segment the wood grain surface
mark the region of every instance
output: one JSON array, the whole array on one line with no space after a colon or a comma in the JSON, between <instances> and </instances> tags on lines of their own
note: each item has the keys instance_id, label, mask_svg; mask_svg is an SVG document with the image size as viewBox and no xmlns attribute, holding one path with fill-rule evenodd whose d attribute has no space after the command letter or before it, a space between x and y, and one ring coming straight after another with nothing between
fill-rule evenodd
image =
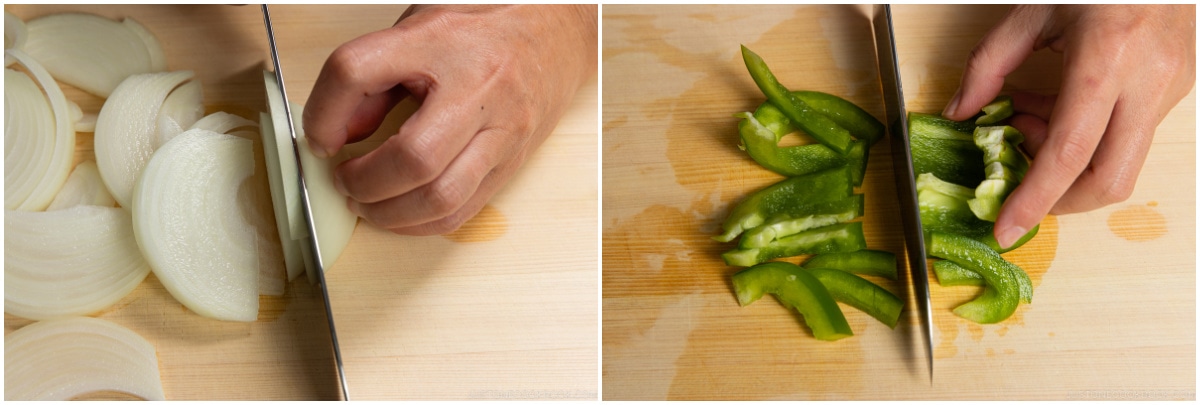
<instances>
[{"instance_id":1,"label":"wood grain surface","mask_svg":"<svg viewBox=\"0 0 1200 405\"><path fill-rule=\"evenodd\" d=\"M663 6L605 5L602 20L603 43L602 394L607 399L1195 399L1196 286L1195 265L1195 89L1161 123L1133 194L1127 201L1084 214L1044 218L1041 233L1026 246L1005 256L1029 272L1036 290L1033 304L1021 306L1013 317L998 325L977 325L954 316L949 310L979 293L976 287L939 287L932 278L935 372L930 382L908 281L873 280L910 302L895 331L847 305L842 307L856 336L835 342L816 341L796 314L770 298L739 308L728 277L739 269L724 265L719 255L732 246L712 241L731 206L748 193L781 179L738 151L735 112L751 110L764 100L741 61L738 44L745 44L764 58L786 87L839 94L882 118L882 102L867 6ZM909 111L939 112L956 90L970 49L1007 10L1007 6L894 6L900 67ZM869 248L903 252L888 141L872 148L866 181L864 226ZM1062 55L1042 50L1008 78L1003 91L1057 92Z\"/></svg>"},{"instance_id":2,"label":"wood grain surface","mask_svg":"<svg viewBox=\"0 0 1200 405\"><path fill-rule=\"evenodd\" d=\"M391 234L361 221L341 259L330 270L328 281L352 399L594 399L598 397L598 107L598 83L595 75L578 93L554 133L480 215L452 234L435 237L408 237ZM220 322L201 317L182 307L152 275L130 295L96 316L135 330L157 347L166 398L185 400L299 400L338 399L339 393L320 292L302 278L286 284L282 297L261 296L259 321L251 323ZM261 71L271 64L259 6L210 5L136 6L66 5L4 5L6 10L26 20L55 12L84 11L112 18L134 17L160 38L170 70L194 70L203 87L206 109L230 112L256 121L266 106ZM271 9L291 102L303 104L326 57L339 45L358 36L391 26L407 7L403 5L274 5ZM350 149L363 154L392 133L418 106L406 100L393 112L376 135ZM67 94L87 112L98 112L102 100L67 87ZM91 134L80 133L76 160L93 159ZM5 314L5 334L31 322ZM88 398L122 398L118 393L101 393ZM271 221L268 200L259 211Z\"/></svg>"}]
</instances>

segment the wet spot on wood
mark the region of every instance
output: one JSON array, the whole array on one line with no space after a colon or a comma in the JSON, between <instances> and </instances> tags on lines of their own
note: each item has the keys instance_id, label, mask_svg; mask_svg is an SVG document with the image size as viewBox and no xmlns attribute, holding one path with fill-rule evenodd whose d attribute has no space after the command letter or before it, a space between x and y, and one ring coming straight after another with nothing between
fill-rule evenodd
<instances>
[{"instance_id":1,"label":"wet spot on wood","mask_svg":"<svg viewBox=\"0 0 1200 405\"><path fill-rule=\"evenodd\" d=\"M484 242L494 240L499 238L505 234L507 230L507 221L504 215L500 211L487 204L476 216L466 222L456 231L443 235L446 238L455 242L466 243Z\"/></svg>"},{"instance_id":2,"label":"wet spot on wood","mask_svg":"<svg viewBox=\"0 0 1200 405\"><path fill-rule=\"evenodd\" d=\"M1108 226L1111 232L1123 239L1136 242L1152 241L1164 236L1167 232L1166 218L1155 209L1157 203L1152 201L1144 205L1132 205L1115 211L1108 217Z\"/></svg>"}]
</instances>

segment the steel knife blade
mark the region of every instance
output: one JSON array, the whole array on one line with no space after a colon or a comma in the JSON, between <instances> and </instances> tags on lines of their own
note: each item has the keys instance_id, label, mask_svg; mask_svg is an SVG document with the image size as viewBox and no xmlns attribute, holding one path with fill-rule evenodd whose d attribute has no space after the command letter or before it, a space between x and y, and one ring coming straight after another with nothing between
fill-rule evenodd
<instances>
[{"instance_id":1,"label":"steel knife blade","mask_svg":"<svg viewBox=\"0 0 1200 405\"><path fill-rule=\"evenodd\" d=\"M281 95L287 130L292 140L293 151L296 159L300 199L308 234L306 248L301 250L307 255L305 262L311 275L315 276L317 285L319 284L324 301L325 311L331 338L337 372L343 400L349 400L348 389L344 372L343 363L325 277L325 263L322 259L318 241L318 235L314 226L313 213L304 174L304 170L300 156L300 147L281 69L275 36L268 6L264 4L261 7L268 38L271 57L278 89Z\"/></svg>"},{"instance_id":2,"label":"steel knife blade","mask_svg":"<svg viewBox=\"0 0 1200 405\"><path fill-rule=\"evenodd\" d=\"M925 247L916 190L911 151L901 79L898 68L898 63L890 5L875 5L872 20L876 44L876 50L885 109L885 117L890 138L895 181L904 231L907 260L920 320L931 385L933 378L932 315Z\"/></svg>"}]
</instances>

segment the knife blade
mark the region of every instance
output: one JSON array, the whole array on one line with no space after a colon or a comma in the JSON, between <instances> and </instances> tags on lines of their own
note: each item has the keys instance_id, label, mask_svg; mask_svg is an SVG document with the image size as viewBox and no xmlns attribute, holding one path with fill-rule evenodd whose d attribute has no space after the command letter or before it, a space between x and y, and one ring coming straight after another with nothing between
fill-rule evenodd
<instances>
[{"instance_id":1,"label":"knife blade","mask_svg":"<svg viewBox=\"0 0 1200 405\"><path fill-rule=\"evenodd\" d=\"M314 275L322 293L335 361L343 400L350 400L344 372L343 363L325 277L325 264L322 259L318 241L318 235L314 226L313 213L304 174L304 170L300 156L299 142L294 125L290 103L288 99L280 64L275 36L268 6L261 5L277 86L281 95L287 130L292 140L293 151L296 157L300 200L308 233L306 248L302 251L309 256L305 262L309 268L310 274Z\"/></svg>"},{"instance_id":2,"label":"knife blade","mask_svg":"<svg viewBox=\"0 0 1200 405\"><path fill-rule=\"evenodd\" d=\"M906 123L906 116L901 79L899 73L891 10L889 5L875 5L872 21L875 36L877 57L885 108L885 117L891 141L893 167L903 226L909 270L919 314L931 385L933 380L932 316L925 245L921 223L913 168L909 135Z\"/></svg>"}]
</instances>

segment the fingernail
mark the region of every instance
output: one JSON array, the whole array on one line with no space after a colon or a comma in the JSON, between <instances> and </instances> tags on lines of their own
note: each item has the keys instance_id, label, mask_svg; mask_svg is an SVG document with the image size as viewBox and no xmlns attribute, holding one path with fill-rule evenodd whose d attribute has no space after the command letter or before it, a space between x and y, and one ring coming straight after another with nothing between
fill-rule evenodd
<instances>
[{"instance_id":1,"label":"fingernail","mask_svg":"<svg viewBox=\"0 0 1200 405\"><path fill-rule=\"evenodd\" d=\"M331 152L314 142L311 138L307 138L308 143L311 151L313 155L319 158L324 159L328 158L334 154Z\"/></svg>"},{"instance_id":2,"label":"fingernail","mask_svg":"<svg viewBox=\"0 0 1200 405\"><path fill-rule=\"evenodd\" d=\"M1018 226L1011 226L1002 231L998 236L997 241L1000 246L1006 249L1010 247L1019 239L1027 233L1027 230Z\"/></svg>"},{"instance_id":3,"label":"fingernail","mask_svg":"<svg viewBox=\"0 0 1200 405\"><path fill-rule=\"evenodd\" d=\"M958 107L962 93L962 89L961 88L956 91L950 102L946 107L942 113L942 117L948 117L955 113Z\"/></svg>"},{"instance_id":4,"label":"fingernail","mask_svg":"<svg viewBox=\"0 0 1200 405\"><path fill-rule=\"evenodd\" d=\"M348 196L348 193L345 187L342 174L340 170L334 170L334 187L340 194Z\"/></svg>"}]
</instances>

